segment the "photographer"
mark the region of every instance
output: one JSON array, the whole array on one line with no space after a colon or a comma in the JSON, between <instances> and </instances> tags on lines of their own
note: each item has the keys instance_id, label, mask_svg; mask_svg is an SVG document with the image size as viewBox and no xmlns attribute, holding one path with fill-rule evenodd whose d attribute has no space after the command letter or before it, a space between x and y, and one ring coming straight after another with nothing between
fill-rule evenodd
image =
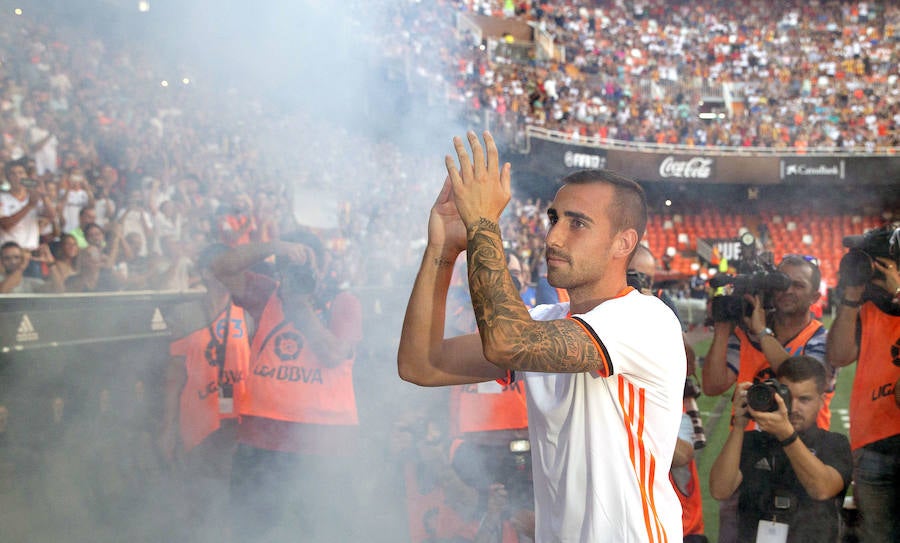
<instances>
[{"instance_id":1,"label":"photographer","mask_svg":"<svg viewBox=\"0 0 900 543\"><path fill-rule=\"evenodd\" d=\"M352 373L356 346L361 338L361 308L358 299L347 291L327 294L320 279L328 256L319 238L310 232L298 231L278 242L239 245L212 261L213 274L230 290L235 304L245 309L252 318L250 368L242 390L235 390L234 404L240 419L231 485L236 540L281 541L302 531L306 541L354 541L353 520L332 521L338 511L353 510L358 420ZM271 255L275 255L276 279L255 271Z\"/></svg>"},{"instance_id":2,"label":"photographer","mask_svg":"<svg viewBox=\"0 0 900 543\"><path fill-rule=\"evenodd\" d=\"M850 481L852 460L849 444L845 435L823 430L816 426L816 417L824 400L826 375L819 361L809 356L794 356L780 364L777 373L779 379L753 385L749 382L739 382L733 398L734 424L721 452L711 468L709 483L712 496L723 501L738 492L738 519L737 542L765 541L808 542L838 542L841 533L840 515L843 498ZM744 427L752 418L761 431L745 431Z\"/></svg>"},{"instance_id":3,"label":"photographer","mask_svg":"<svg viewBox=\"0 0 900 543\"><path fill-rule=\"evenodd\" d=\"M714 322L714 336L703 366L702 385L704 394L712 396L723 394L737 381L758 382L773 377L781 363L791 356L807 355L819 360L826 372L826 400L817 421L820 427L826 429L830 427L830 399L833 394L836 371L825 362L825 345L827 332L820 322L812 318L810 307L821 297L818 289L822 275L815 259L798 255L786 255L776 269L788 277L789 285L786 289L743 295L743 301L752 311L749 317L744 314L738 322L731 320ZM771 297L773 309L767 312L765 297Z\"/></svg>"},{"instance_id":4,"label":"photographer","mask_svg":"<svg viewBox=\"0 0 900 543\"><path fill-rule=\"evenodd\" d=\"M776 269L787 277L785 283L790 285L786 290L764 290L750 294L742 294L736 305L739 309L727 319L714 318L714 335L702 367L702 393L711 396L723 394L736 382L759 382L773 377L779 366L791 355L807 355L819 360L826 372L826 397L819 414L818 425L825 430L830 427L829 403L833 393L836 373L825 361L826 330L822 323L812 318L809 307L819 299L818 288L822 274L814 260L798 255L786 255ZM734 538L737 501L735 495L719 504L720 542L730 541ZM718 297L711 300L714 304L729 300ZM751 311L750 316L746 316L745 308ZM767 311L767 305L773 306L771 312Z\"/></svg>"},{"instance_id":5,"label":"photographer","mask_svg":"<svg viewBox=\"0 0 900 543\"><path fill-rule=\"evenodd\" d=\"M900 522L897 517L900 482L900 403L896 392L900 381L900 356L898 350L900 331L900 228L894 224L871 231L863 236L850 236L844 239L844 245L851 249L841 260L838 289L841 293L840 304L828 338L827 354L830 364L839 367L857 362L850 403L850 438L855 461L854 484L854 500L861 515L862 542L900 541Z\"/></svg>"}]
</instances>

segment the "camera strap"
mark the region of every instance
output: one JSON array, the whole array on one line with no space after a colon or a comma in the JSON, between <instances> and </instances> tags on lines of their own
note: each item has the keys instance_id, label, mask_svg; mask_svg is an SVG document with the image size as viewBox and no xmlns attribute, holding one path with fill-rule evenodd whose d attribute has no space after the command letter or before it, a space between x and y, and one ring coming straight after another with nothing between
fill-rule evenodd
<instances>
[{"instance_id":1,"label":"camera strap","mask_svg":"<svg viewBox=\"0 0 900 543\"><path fill-rule=\"evenodd\" d=\"M217 345L215 350L216 356L215 362L217 369L217 380L219 395L219 409L220 413L233 413L233 388L231 383L224 383L223 378L225 374L224 368L227 356L227 349L229 334L231 326L231 319L232 301L229 300L225 314L224 323L223 338L221 342L219 341L215 331L216 320L209 324L210 333L212 340Z\"/></svg>"}]
</instances>

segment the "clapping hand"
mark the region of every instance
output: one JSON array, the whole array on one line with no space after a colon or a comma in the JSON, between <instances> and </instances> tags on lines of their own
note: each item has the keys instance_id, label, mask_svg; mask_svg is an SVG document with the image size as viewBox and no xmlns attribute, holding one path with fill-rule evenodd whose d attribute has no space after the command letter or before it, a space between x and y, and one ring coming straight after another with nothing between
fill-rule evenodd
<instances>
[{"instance_id":1,"label":"clapping hand","mask_svg":"<svg viewBox=\"0 0 900 543\"><path fill-rule=\"evenodd\" d=\"M454 137L453 142L459 163L459 168L451 155L444 158L452 186L453 198L462 220L468 227L483 219L497 223L503 210L511 198L510 177L510 163L505 163L500 168L496 144L488 131L483 132L484 146L483 148L476 134L470 130L467 137L471 151L471 157L460 137Z\"/></svg>"}]
</instances>

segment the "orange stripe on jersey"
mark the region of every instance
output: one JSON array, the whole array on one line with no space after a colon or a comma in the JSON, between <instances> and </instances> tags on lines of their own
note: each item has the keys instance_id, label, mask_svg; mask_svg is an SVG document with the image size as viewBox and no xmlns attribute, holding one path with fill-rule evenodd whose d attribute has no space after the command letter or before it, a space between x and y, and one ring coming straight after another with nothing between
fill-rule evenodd
<instances>
[{"instance_id":1,"label":"orange stripe on jersey","mask_svg":"<svg viewBox=\"0 0 900 543\"><path fill-rule=\"evenodd\" d=\"M656 462L655 457L647 452L643 439L645 404L645 389L636 387L621 376L618 376L618 399L623 413L625 426L628 434L629 448L629 454L636 477L639 482L639 488L642 500L642 509L646 531L649 541L667 542L667 535L664 531L655 506L655 499L653 490ZM637 411L635 414L635 398L637 394ZM626 399L626 388L629 395Z\"/></svg>"},{"instance_id":2,"label":"orange stripe on jersey","mask_svg":"<svg viewBox=\"0 0 900 543\"><path fill-rule=\"evenodd\" d=\"M613 367L607 350L600 339L595 333L592 328L579 317L570 316L569 319L575 322L585 331L600 355L602 367L598 368L598 372L601 377L609 377L613 375Z\"/></svg>"}]
</instances>

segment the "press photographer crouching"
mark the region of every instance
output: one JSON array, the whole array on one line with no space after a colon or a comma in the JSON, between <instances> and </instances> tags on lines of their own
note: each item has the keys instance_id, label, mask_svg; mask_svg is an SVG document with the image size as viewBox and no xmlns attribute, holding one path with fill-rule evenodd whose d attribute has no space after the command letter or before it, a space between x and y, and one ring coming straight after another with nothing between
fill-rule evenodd
<instances>
[{"instance_id":1,"label":"press photographer crouching","mask_svg":"<svg viewBox=\"0 0 900 543\"><path fill-rule=\"evenodd\" d=\"M841 300L828 337L827 354L829 363L837 368L857 362L850 403L850 438L854 459L854 501L860 516L860 540L865 542L900 541L900 522L897 515L900 499L900 400L897 393L900 382L900 240L900 225L893 224L869 231L863 235L845 237L843 243L849 250L840 263L838 291Z\"/></svg>"},{"instance_id":2,"label":"press photographer crouching","mask_svg":"<svg viewBox=\"0 0 900 543\"><path fill-rule=\"evenodd\" d=\"M777 379L754 384L742 382L737 385L733 399L734 423L722 450L711 468L709 483L712 496L723 501L738 492L738 517L737 542L838 542L841 536L841 511L843 498L851 479L852 457L846 436L816 427L816 416L824 401L826 376L821 363L810 356L794 356L784 361L777 370ZM751 418L761 431L744 429Z\"/></svg>"}]
</instances>

